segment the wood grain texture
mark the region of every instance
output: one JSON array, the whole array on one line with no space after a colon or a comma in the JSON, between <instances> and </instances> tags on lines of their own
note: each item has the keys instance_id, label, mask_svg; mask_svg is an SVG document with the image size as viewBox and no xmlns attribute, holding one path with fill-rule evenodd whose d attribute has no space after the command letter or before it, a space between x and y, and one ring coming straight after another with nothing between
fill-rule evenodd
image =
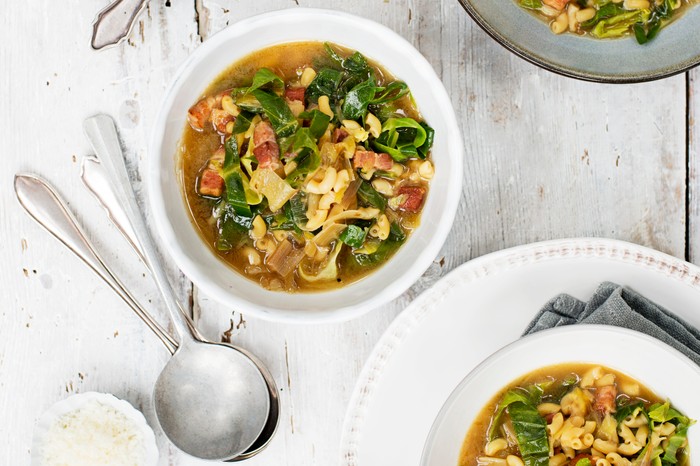
<instances>
[{"instance_id":1,"label":"wood grain texture","mask_svg":"<svg viewBox=\"0 0 700 466\"><path fill-rule=\"evenodd\" d=\"M700 71L696 69L687 74L687 91L688 96L687 115L688 172L687 177L688 181L687 212L688 223L686 260L696 264L700 264Z\"/></svg>"},{"instance_id":2,"label":"wood grain texture","mask_svg":"<svg viewBox=\"0 0 700 466\"><path fill-rule=\"evenodd\" d=\"M455 1L421 2L417 0L323 0L197 0L193 2L151 2L128 42L98 54L88 48L91 23L103 2L24 2L5 2L0 8L0 39L11 46L0 48L0 77L0 125L3 129L4 162L0 167L0 332L0 410L7 419L0 428L0 464L24 464L28 461L33 422L50 404L75 391L99 390L116 393L143 409L152 425L151 387L168 355L140 322L91 273L20 211L12 192L12 176L18 171L34 171L54 182L87 227L88 233L139 297L165 322L166 318L146 272L78 181L79 160L91 151L81 132L82 119L100 111L113 115L119 125L134 184L143 200L140 178L146 168L146 140L167 84L186 55L226 25L257 13L300 6L338 9L373 19L399 32L425 55L443 79L461 121L467 155L462 200L453 231L439 257L419 282L393 303L349 323L308 327L283 325L254 320L214 302L194 289L193 301L201 329L212 339L228 338L258 354L270 368L281 389L283 410L279 433L268 449L246 465L337 465L342 419L356 378L370 349L394 317L418 294L455 267L471 258L503 248L539 240L575 236L604 236L636 242L682 257L686 250L686 167L690 170L689 250L693 258L698 248L698 147L693 139L700 127L692 118L688 168L686 164L686 76L635 86L609 86L577 82L545 72L511 55L475 26ZM204 465L173 450L157 429L163 465ZM181 299L188 302L192 285L165 259ZM700 75L692 76L690 110L696 112L700 99L693 87Z\"/></svg>"}]
</instances>

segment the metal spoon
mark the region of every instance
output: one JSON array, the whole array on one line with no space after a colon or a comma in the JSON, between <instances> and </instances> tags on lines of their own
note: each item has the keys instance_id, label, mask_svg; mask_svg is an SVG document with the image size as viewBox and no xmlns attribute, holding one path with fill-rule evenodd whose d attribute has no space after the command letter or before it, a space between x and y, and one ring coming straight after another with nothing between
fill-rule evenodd
<instances>
[{"instance_id":1,"label":"metal spoon","mask_svg":"<svg viewBox=\"0 0 700 466\"><path fill-rule=\"evenodd\" d=\"M157 322L128 291L108 267L61 198L47 182L33 175L15 175L15 191L19 201L29 215L85 263L123 299L160 339L171 354L176 352L178 345L176 340L160 326ZM229 461L240 461L256 455L268 445L276 430L279 419L279 398L276 384L270 372L254 355L243 349L229 345L251 358L261 372L267 384L270 400L270 413L263 431L251 447L242 454ZM91 160L101 169L96 159ZM90 173L95 174L91 169Z\"/></svg>"},{"instance_id":2,"label":"metal spoon","mask_svg":"<svg viewBox=\"0 0 700 466\"><path fill-rule=\"evenodd\" d=\"M93 32L91 41L91 45L93 49L97 50L117 44L126 38L130 33L135 23L136 19L144 8L148 0L116 0L101 11L98 14L93 24Z\"/></svg>"},{"instance_id":3,"label":"metal spoon","mask_svg":"<svg viewBox=\"0 0 700 466\"><path fill-rule=\"evenodd\" d=\"M87 189L93 194L97 201L105 210L110 220L121 233L144 263L146 263L144 256L126 217L110 187L108 177L98 159L92 155L83 158L80 177ZM229 461L235 462L250 458L258 454L268 445L275 433L279 423L280 403L276 382L267 368L256 356L244 349L234 345L230 345L250 358L258 367L266 381L270 398L270 411L267 422L261 434L251 447L242 454ZM150 324L156 322L148 312L136 312L149 326L159 338L172 338L169 334L162 332ZM191 329L197 330L187 315L183 313ZM53 230L52 233L65 243ZM125 300L129 306L131 303Z\"/></svg>"},{"instance_id":4,"label":"metal spoon","mask_svg":"<svg viewBox=\"0 0 700 466\"><path fill-rule=\"evenodd\" d=\"M158 377L154 391L155 412L164 432L177 447L195 457L213 460L226 460L235 458L251 447L262 431L267 421L270 408L270 401L265 381L255 364L242 353L229 346L201 341L194 338L180 310L164 271L156 256L151 237L139 210L128 176L117 133L112 119L104 114L85 120L84 130L111 179L114 194L124 210L156 283L169 311L180 342L178 349Z\"/></svg>"}]
</instances>

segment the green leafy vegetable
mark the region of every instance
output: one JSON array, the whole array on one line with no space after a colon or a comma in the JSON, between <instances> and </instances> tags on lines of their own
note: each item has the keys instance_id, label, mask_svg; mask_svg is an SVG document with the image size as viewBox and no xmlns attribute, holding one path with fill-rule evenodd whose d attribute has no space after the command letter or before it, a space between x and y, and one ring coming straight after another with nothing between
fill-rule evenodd
<instances>
[{"instance_id":1,"label":"green leafy vegetable","mask_svg":"<svg viewBox=\"0 0 700 466\"><path fill-rule=\"evenodd\" d=\"M351 119L355 120L363 117L367 114L369 105L375 97L377 87L373 77L370 77L369 79L354 86L346 95L342 108L343 116L347 119Z\"/></svg>"},{"instance_id":2,"label":"green leafy vegetable","mask_svg":"<svg viewBox=\"0 0 700 466\"><path fill-rule=\"evenodd\" d=\"M367 266L379 264L387 260L399 247L402 243L402 241L394 241L387 239L379 244L375 251L371 253L353 253L352 256L356 263L361 266Z\"/></svg>"},{"instance_id":3,"label":"green leafy vegetable","mask_svg":"<svg viewBox=\"0 0 700 466\"><path fill-rule=\"evenodd\" d=\"M619 37L625 34L637 23L644 23L649 20L650 10L642 9L641 10L629 11L603 20L597 23L595 27L590 33L599 38L608 38Z\"/></svg>"},{"instance_id":4,"label":"green leafy vegetable","mask_svg":"<svg viewBox=\"0 0 700 466\"><path fill-rule=\"evenodd\" d=\"M373 146L381 151L389 154L396 162L403 162L410 158L419 157L419 146L426 155L433 141L428 139L428 132L425 127L412 118L391 118L384 123L379 138L373 141ZM435 136L431 127L431 139Z\"/></svg>"},{"instance_id":5,"label":"green leafy vegetable","mask_svg":"<svg viewBox=\"0 0 700 466\"><path fill-rule=\"evenodd\" d=\"M258 89L266 87L270 88L275 91L280 91L284 89L284 81L277 75L268 68L261 68L256 72L251 85L247 92L250 93Z\"/></svg>"},{"instance_id":6,"label":"green leafy vegetable","mask_svg":"<svg viewBox=\"0 0 700 466\"><path fill-rule=\"evenodd\" d=\"M507 407L513 425L522 459L526 466L549 466L549 447L545 419L539 415L535 405L529 402L521 401L516 401Z\"/></svg>"},{"instance_id":7,"label":"green leafy vegetable","mask_svg":"<svg viewBox=\"0 0 700 466\"><path fill-rule=\"evenodd\" d=\"M312 136L316 138L320 138L326 131L331 120L329 116L317 109L314 109L310 111L303 112L298 116L301 118L309 121L309 129Z\"/></svg>"},{"instance_id":8,"label":"green leafy vegetable","mask_svg":"<svg viewBox=\"0 0 700 466\"><path fill-rule=\"evenodd\" d=\"M244 94L234 98L236 104L241 110L246 111L253 114L258 114L263 113L264 110L261 104L255 96L251 94Z\"/></svg>"},{"instance_id":9,"label":"green leafy vegetable","mask_svg":"<svg viewBox=\"0 0 700 466\"><path fill-rule=\"evenodd\" d=\"M399 99L407 95L410 91L406 83L398 81L394 81L384 88L380 87L376 88L375 96L370 103L372 105L376 105L388 103Z\"/></svg>"},{"instance_id":10,"label":"green leafy vegetable","mask_svg":"<svg viewBox=\"0 0 700 466\"><path fill-rule=\"evenodd\" d=\"M316 103L319 97L323 95L329 96L329 97L333 102L337 90L343 77L342 72L329 68L322 68L317 74L313 81L309 85L306 90L305 96L308 103Z\"/></svg>"},{"instance_id":11,"label":"green leafy vegetable","mask_svg":"<svg viewBox=\"0 0 700 466\"><path fill-rule=\"evenodd\" d=\"M244 244L249 240L248 232L252 226L252 218L238 215L230 205L224 203L223 208L223 212L217 220L217 233L216 248L220 251L228 251Z\"/></svg>"},{"instance_id":12,"label":"green leafy vegetable","mask_svg":"<svg viewBox=\"0 0 700 466\"><path fill-rule=\"evenodd\" d=\"M579 460L578 460L575 465L576 466L592 466L591 460L588 458L584 458Z\"/></svg>"},{"instance_id":13,"label":"green leafy vegetable","mask_svg":"<svg viewBox=\"0 0 700 466\"><path fill-rule=\"evenodd\" d=\"M677 462L678 450L685 444L687 437L687 431L689 426L686 424L681 424L677 430L669 437L668 441L669 441L662 458L663 463L667 463L676 464Z\"/></svg>"},{"instance_id":14,"label":"green leafy vegetable","mask_svg":"<svg viewBox=\"0 0 700 466\"><path fill-rule=\"evenodd\" d=\"M236 118L233 127L232 134L239 134L244 132L248 130L250 126L255 115L243 109Z\"/></svg>"},{"instance_id":15,"label":"green leafy vegetable","mask_svg":"<svg viewBox=\"0 0 700 466\"><path fill-rule=\"evenodd\" d=\"M543 6L542 1L540 0L520 0L520 5L525 8L530 9L538 10L542 8Z\"/></svg>"},{"instance_id":16,"label":"green leafy vegetable","mask_svg":"<svg viewBox=\"0 0 700 466\"><path fill-rule=\"evenodd\" d=\"M286 177L286 181L293 187L298 187L301 183L306 175L314 171L320 166L321 158L318 152L318 147L315 140L312 135L310 128L300 128L294 136L291 148L293 152L297 154L295 160L297 167Z\"/></svg>"},{"instance_id":17,"label":"green leafy vegetable","mask_svg":"<svg viewBox=\"0 0 700 466\"><path fill-rule=\"evenodd\" d=\"M623 7L617 4L613 3L607 3L598 9L595 16L589 20L581 23L581 27L588 29L592 28L602 20L610 18L627 12Z\"/></svg>"},{"instance_id":18,"label":"green leafy vegetable","mask_svg":"<svg viewBox=\"0 0 700 466\"><path fill-rule=\"evenodd\" d=\"M251 93L260 103L276 134L280 137L284 137L292 135L298 129L298 121L284 100L278 96L262 90L256 90Z\"/></svg>"},{"instance_id":19,"label":"green leafy vegetable","mask_svg":"<svg viewBox=\"0 0 700 466\"><path fill-rule=\"evenodd\" d=\"M307 222L305 200L303 193L299 192L295 196L291 198L286 207L285 212L288 217L294 224L297 228L301 229L305 228Z\"/></svg>"},{"instance_id":20,"label":"green leafy vegetable","mask_svg":"<svg viewBox=\"0 0 700 466\"><path fill-rule=\"evenodd\" d=\"M521 389L515 389L507 392L501 400L494 415L489 429L488 436L489 440L492 440L498 436L498 430L502 424L501 421L502 416L506 409L512 404L517 402L530 403L529 393Z\"/></svg>"},{"instance_id":21,"label":"green leafy vegetable","mask_svg":"<svg viewBox=\"0 0 700 466\"><path fill-rule=\"evenodd\" d=\"M359 200L367 205L375 207L383 211L386 209L387 203L387 199L382 196L379 192L375 190L369 182L363 181L360 186L358 190L357 195Z\"/></svg>"},{"instance_id":22,"label":"green leafy vegetable","mask_svg":"<svg viewBox=\"0 0 700 466\"><path fill-rule=\"evenodd\" d=\"M234 209L237 215L249 218L253 216L249 205L246 199L245 188L243 179L245 178L240 166L240 160L237 143L235 137L230 137L225 143L225 157L222 170L222 178L224 179L226 188L226 203Z\"/></svg>"},{"instance_id":23,"label":"green leafy vegetable","mask_svg":"<svg viewBox=\"0 0 700 466\"><path fill-rule=\"evenodd\" d=\"M342 242L353 248L360 248L364 243L365 239L367 235L367 230L359 227L355 225L349 225L341 234L339 238Z\"/></svg>"},{"instance_id":24,"label":"green leafy vegetable","mask_svg":"<svg viewBox=\"0 0 700 466\"><path fill-rule=\"evenodd\" d=\"M405 232L403 230L399 224L395 222L392 222L390 228L390 233L388 239L394 241L400 242L405 240L406 236Z\"/></svg>"}]
</instances>

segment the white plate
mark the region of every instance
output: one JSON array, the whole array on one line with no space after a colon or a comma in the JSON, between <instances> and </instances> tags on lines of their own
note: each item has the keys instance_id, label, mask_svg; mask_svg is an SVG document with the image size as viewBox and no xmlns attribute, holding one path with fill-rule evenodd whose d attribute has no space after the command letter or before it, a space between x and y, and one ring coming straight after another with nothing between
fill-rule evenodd
<instances>
[{"instance_id":1,"label":"white plate","mask_svg":"<svg viewBox=\"0 0 700 466\"><path fill-rule=\"evenodd\" d=\"M366 363L355 389L344 424L342 447L342 465L354 466L418 465L427 435L441 407L458 384L479 362L498 349L517 339L538 310L551 298L563 291L586 301L603 280L629 286L680 316L694 326L700 326L700 269L676 258L647 248L619 241L599 239L573 239L538 243L497 252L471 261L455 270L418 298L399 316L381 338Z\"/></svg>"}]
</instances>

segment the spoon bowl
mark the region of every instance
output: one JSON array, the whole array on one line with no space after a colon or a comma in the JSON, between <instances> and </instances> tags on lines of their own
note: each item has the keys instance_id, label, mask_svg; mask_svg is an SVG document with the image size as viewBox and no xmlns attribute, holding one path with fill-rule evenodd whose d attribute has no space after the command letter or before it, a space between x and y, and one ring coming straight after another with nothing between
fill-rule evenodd
<instances>
[{"instance_id":1,"label":"spoon bowl","mask_svg":"<svg viewBox=\"0 0 700 466\"><path fill-rule=\"evenodd\" d=\"M157 380L154 391L155 408L159 422L171 441L180 449L195 457L211 460L226 460L236 456L253 445L265 426L270 408L270 399L265 381L258 368L247 356L231 347L208 343L192 342L180 347L164 368Z\"/></svg>"}]
</instances>

